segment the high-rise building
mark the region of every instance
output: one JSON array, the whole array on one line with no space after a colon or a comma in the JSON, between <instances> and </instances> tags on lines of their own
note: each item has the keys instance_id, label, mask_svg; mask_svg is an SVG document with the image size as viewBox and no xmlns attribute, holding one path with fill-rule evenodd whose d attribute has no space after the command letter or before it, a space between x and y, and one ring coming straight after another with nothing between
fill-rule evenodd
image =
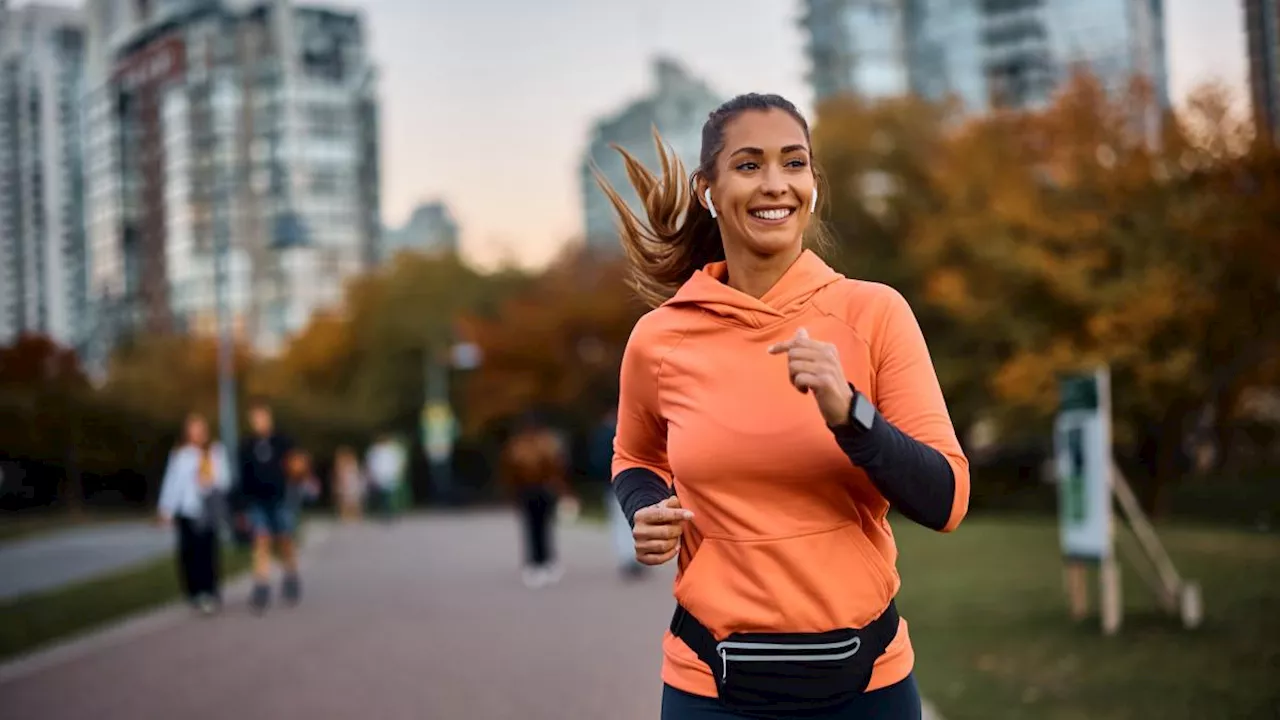
<instances>
[{"instance_id":1,"label":"high-rise building","mask_svg":"<svg viewBox=\"0 0 1280 720\"><path fill-rule=\"evenodd\" d=\"M1260 136L1269 137L1274 141L1280 141L1280 0L1245 0L1245 16L1249 58L1251 96L1256 126Z\"/></svg>"},{"instance_id":2,"label":"high-rise building","mask_svg":"<svg viewBox=\"0 0 1280 720\"><path fill-rule=\"evenodd\" d=\"M216 328L215 255L226 242L228 305L238 332L260 351L273 352L318 309L339 304L346 280L375 261L380 223L370 221L379 214L375 80L359 14L277 0L167 0L89 0L92 56L89 66L89 222L93 260L91 290L100 321L115 331L212 331Z\"/></svg>"},{"instance_id":3,"label":"high-rise building","mask_svg":"<svg viewBox=\"0 0 1280 720\"><path fill-rule=\"evenodd\" d=\"M86 259L83 205L81 142L81 105L84 29L80 14L72 9L32 4L10 11L0 3L0 345L9 343L21 332L43 333L62 345L79 349L85 337Z\"/></svg>"},{"instance_id":4,"label":"high-rise building","mask_svg":"<svg viewBox=\"0 0 1280 720\"><path fill-rule=\"evenodd\" d=\"M807 49L811 60L809 79L818 99L840 94L855 94L870 97L906 95L909 89L906 27L903 0L807 0L800 23L808 35Z\"/></svg>"},{"instance_id":5,"label":"high-rise building","mask_svg":"<svg viewBox=\"0 0 1280 720\"><path fill-rule=\"evenodd\" d=\"M817 99L846 91L871 97L911 92L935 100L950 96L958 97L969 111L982 112L997 107L1032 108L1044 105L1077 66L1089 69L1110 91L1120 90L1136 75L1151 81L1160 107L1168 107L1162 0L875 0L808 0L802 24L808 31L812 81Z\"/></svg>"},{"instance_id":6,"label":"high-rise building","mask_svg":"<svg viewBox=\"0 0 1280 720\"><path fill-rule=\"evenodd\" d=\"M585 238L588 247L611 252L621 252L613 207L598 185L592 169L594 165L640 217L645 217L638 197L630 186L621 156L610 145L617 144L656 172L660 164L653 141L652 130L655 126L665 142L681 160L687 173L692 173L698 165L701 146L701 130L708 116L722 101L706 84L690 75L682 66L670 59L660 58L653 63L654 86L651 93L630 103L616 113L596 123L591 141L581 164L580 175L583 195Z\"/></svg>"},{"instance_id":7,"label":"high-rise building","mask_svg":"<svg viewBox=\"0 0 1280 720\"><path fill-rule=\"evenodd\" d=\"M457 254L459 246L459 229L448 207L442 202L436 201L419 205L401 229L387 229L383 234L381 259L387 259L394 256L398 251L407 250L430 255L443 254Z\"/></svg>"}]
</instances>

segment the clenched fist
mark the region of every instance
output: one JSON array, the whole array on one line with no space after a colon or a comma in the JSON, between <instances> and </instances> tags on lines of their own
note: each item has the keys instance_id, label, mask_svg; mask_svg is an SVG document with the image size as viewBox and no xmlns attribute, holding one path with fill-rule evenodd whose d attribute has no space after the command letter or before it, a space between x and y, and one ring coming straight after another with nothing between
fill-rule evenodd
<instances>
[{"instance_id":1,"label":"clenched fist","mask_svg":"<svg viewBox=\"0 0 1280 720\"><path fill-rule=\"evenodd\" d=\"M769 354L787 354L789 379L800 392L807 393L812 391L822 415L827 424L834 427L847 422L853 392L845 376L838 352L833 344L812 340L804 328L800 328L791 340L768 347Z\"/></svg>"},{"instance_id":2,"label":"clenched fist","mask_svg":"<svg viewBox=\"0 0 1280 720\"><path fill-rule=\"evenodd\" d=\"M660 502L637 511L634 516L633 535L637 560L646 565L659 565L669 561L677 555L679 550L679 542L685 522L693 518L693 512L682 509L678 497L672 496Z\"/></svg>"}]
</instances>

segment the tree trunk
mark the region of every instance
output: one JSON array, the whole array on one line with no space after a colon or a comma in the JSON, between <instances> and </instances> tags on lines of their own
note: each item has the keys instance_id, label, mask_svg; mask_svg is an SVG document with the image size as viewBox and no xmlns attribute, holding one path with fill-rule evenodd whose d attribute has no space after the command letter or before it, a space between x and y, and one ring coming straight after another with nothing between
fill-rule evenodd
<instances>
[{"instance_id":1,"label":"tree trunk","mask_svg":"<svg viewBox=\"0 0 1280 720\"><path fill-rule=\"evenodd\" d=\"M1184 437L1184 413L1180 404L1171 407L1159 425L1155 451L1155 461L1145 510L1152 519L1165 515L1168 510L1172 486L1181 478L1184 462L1184 454L1182 445Z\"/></svg>"}]
</instances>

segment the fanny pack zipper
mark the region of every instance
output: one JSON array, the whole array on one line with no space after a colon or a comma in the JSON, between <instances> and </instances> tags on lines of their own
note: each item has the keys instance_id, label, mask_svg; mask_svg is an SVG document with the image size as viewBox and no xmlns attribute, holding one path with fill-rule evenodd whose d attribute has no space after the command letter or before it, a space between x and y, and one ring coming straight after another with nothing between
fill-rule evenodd
<instances>
[{"instance_id":1,"label":"fanny pack zipper","mask_svg":"<svg viewBox=\"0 0 1280 720\"><path fill-rule=\"evenodd\" d=\"M855 636L850 640L830 643L810 644L793 644L725 641L717 644L716 649L722 661L722 680L726 680L729 661L746 662L785 661L836 661L846 659L856 654L860 648L861 642L860 637ZM793 650L799 652L825 650L838 650L852 647L842 652L835 652L811 654L783 654L779 655L729 654L729 650Z\"/></svg>"}]
</instances>

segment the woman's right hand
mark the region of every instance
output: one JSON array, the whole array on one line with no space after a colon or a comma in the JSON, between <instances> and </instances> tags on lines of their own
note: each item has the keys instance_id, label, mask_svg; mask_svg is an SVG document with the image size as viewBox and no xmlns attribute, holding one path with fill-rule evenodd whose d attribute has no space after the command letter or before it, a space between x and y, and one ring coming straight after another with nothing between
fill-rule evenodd
<instances>
[{"instance_id":1,"label":"woman's right hand","mask_svg":"<svg viewBox=\"0 0 1280 720\"><path fill-rule=\"evenodd\" d=\"M674 558L679 553L679 540L683 532L684 524L693 518L693 513L682 508L678 497L673 495L659 503L638 510L634 515L633 535L637 560L644 565L660 565Z\"/></svg>"}]
</instances>

